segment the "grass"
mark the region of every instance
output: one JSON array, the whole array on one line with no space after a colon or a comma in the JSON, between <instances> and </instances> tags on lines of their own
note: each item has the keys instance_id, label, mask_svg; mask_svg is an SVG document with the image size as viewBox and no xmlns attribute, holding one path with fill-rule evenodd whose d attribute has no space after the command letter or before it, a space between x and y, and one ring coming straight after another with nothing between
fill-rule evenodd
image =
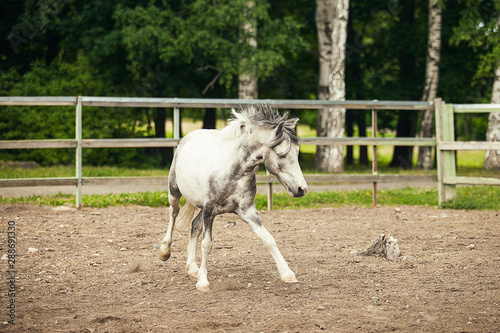
<instances>
[{"instance_id":1,"label":"grass","mask_svg":"<svg viewBox=\"0 0 500 333\"><path fill-rule=\"evenodd\" d=\"M354 190L351 191L312 192L301 198L291 198L285 193L274 194L274 209L292 209L338 207L346 205L364 207L370 207L372 203L372 190ZM165 191L157 192L149 192L97 195L83 195L82 202L84 207L96 207L100 208L111 206L140 205L154 207L168 207L168 197ZM500 197L500 187L490 186L476 186L474 187L457 187L457 200L444 203L441 208L458 209L485 209L500 210L500 201L496 199ZM438 206L438 198L437 189L419 189L407 187L403 189L385 190L378 191L378 201L381 206L416 205L433 207ZM30 203L40 205L62 206L60 205L74 206L75 196L68 194L58 194L54 195L42 196L37 195L18 198L9 198L0 196L0 204ZM263 211L267 206L267 195L257 194L255 202L258 209Z\"/></svg>"},{"instance_id":2,"label":"grass","mask_svg":"<svg viewBox=\"0 0 500 333\"><path fill-rule=\"evenodd\" d=\"M274 196L274 205L275 209L293 209L310 208L337 207L346 205L364 207L372 207L372 190L355 190L353 191L341 191L308 193L305 197L297 199L290 198L285 192ZM495 199L500 197L500 187L490 186L477 186L475 187L457 187L457 200L443 203L441 208L458 209L476 209L481 210L485 209L500 210L500 201ZM438 207L438 192L436 188L425 189L408 187L403 189L383 190L377 191L378 205L385 206L412 205ZM255 198L258 209L263 209L266 207L267 199L265 195L259 195Z\"/></svg>"},{"instance_id":3,"label":"grass","mask_svg":"<svg viewBox=\"0 0 500 333\"><path fill-rule=\"evenodd\" d=\"M469 186L465 187L458 187L456 200L445 202L441 205L442 208L457 209L483 209L500 210L500 193L500 186Z\"/></svg>"},{"instance_id":4,"label":"grass","mask_svg":"<svg viewBox=\"0 0 500 333\"><path fill-rule=\"evenodd\" d=\"M168 206L168 199L167 192L163 191L156 192L124 193L118 194L96 195L82 195L82 203L84 207L91 207L102 208L110 206L142 205L144 206L157 207ZM15 198L7 198L0 195L0 203L16 204L17 203L30 203L39 205L60 206L75 206L75 195L69 194L60 194L43 196L37 195Z\"/></svg>"}]
</instances>

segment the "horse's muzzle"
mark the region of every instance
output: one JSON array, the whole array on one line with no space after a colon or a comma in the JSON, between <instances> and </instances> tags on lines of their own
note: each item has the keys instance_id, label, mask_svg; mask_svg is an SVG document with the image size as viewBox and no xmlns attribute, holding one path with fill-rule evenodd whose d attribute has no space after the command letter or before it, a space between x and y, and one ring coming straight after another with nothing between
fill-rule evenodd
<instances>
[{"instance_id":1,"label":"horse's muzzle","mask_svg":"<svg viewBox=\"0 0 500 333\"><path fill-rule=\"evenodd\" d=\"M293 192L290 191L291 196L296 198L301 197L303 197L307 192L307 186L299 186L297 190Z\"/></svg>"}]
</instances>

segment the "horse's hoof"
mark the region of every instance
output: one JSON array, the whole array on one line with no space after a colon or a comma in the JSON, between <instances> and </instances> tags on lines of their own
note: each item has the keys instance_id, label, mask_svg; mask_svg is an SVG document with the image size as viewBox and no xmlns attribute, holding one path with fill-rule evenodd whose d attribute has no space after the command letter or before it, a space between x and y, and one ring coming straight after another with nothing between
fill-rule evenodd
<instances>
[{"instance_id":1,"label":"horse's hoof","mask_svg":"<svg viewBox=\"0 0 500 333\"><path fill-rule=\"evenodd\" d=\"M294 276L287 277L283 279L283 282L286 283L297 283L299 282L295 276L293 275Z\"/></svg>"},{"instance_id":2,"label":"horse's hoof","mask_svg":"<svg viewBox=\"0 0 500 333\"><path fill-rule=\"evenodd\" d=\"M209 285L198 285L197 283L196 288L197 290L201 292L209 292L210 290Z\"/></svg>"},{"instance_id":3,"label":"horse's hoof","mask_svg":"<svg viewBox=\"0 0 500 333\"><path fill-rule=\"evenodd\" d=\"M187 273L189 277L196 278L198 277L198 270L194 271L189 271L188 269Z\"/></svg>"},{"instance_id":4,"label":"horse's hoof","mask_svg":"<svg viewBox=\"0 0 500 333\"><path fill-rule=\"evenodd\" d=\"M170 252L165 253L161 251L159 253L160 258L162 261L166 261L170 258L171 254Z\"/></svg>"}]
</instances>

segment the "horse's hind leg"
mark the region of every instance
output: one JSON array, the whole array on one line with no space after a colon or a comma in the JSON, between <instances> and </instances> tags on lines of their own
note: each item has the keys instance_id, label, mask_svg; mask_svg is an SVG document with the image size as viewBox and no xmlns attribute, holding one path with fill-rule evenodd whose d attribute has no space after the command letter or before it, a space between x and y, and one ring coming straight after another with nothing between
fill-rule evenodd
<instances>
[{"instance_id":1,"label":"horse's hind leg","mask_svg":"<svg viewBox=\"0 0 500 333\"><path fill-rule=\"evenodd\" d=\"M202 216L203 210L201 210L192 222L191 233L191 237L188 245L187 252L187 259L186 270L188 275L192 277L198 277L198 267L196 261L196 251L198 240L202 230Z\"/></svg>"},{"instance_id":2,"label":"horse's hind leg","mask_svg":"<svg viewBox=\"0 0 500 333\"><path fill-rule=\"evenodd\" d=\"M203 229L203 239L201 243L202 260L200 266L198 273L198 281L196 287L198 291L209 291L209 284L207 276L207 262L208 256L212 250L212 228L214 217L213 213L213 209L208 209L205 206L202 211Z\"/></svg>"},{"instance_id":3,"label":"horse's hind leg","mask_svg":"<svg viewBox=\"0 0 500 333\"><path fill-rule=\"evenodd\" d=\"M171 254L172 237L173 229L175 224L175 220L180 210L179 204L180 198L180 192L178 196L171 194L171 191L169 191L169 205L170 203L169 212L169 222L166 234L160 246L160 250L159 252L161 260L165 261L169 259Z\"/></svg>"},{"instance_id":4,"label":"horse's hind leg","mask_svg":"<svg viewBox=\"0 0 500 333\"><path fill-rule=\"evenodd\" d=\"M289 267L279 250L276 243L274 238L269 232L262 224L262 222L255 207L253 207L245 211L243 211L238 214L242 220L248 223L254 232L264 243L270 252L272 256L275 261L282 280L286 283L291 283L298 282L296 278L295 274Z\"/></svg>"}]
</instances>

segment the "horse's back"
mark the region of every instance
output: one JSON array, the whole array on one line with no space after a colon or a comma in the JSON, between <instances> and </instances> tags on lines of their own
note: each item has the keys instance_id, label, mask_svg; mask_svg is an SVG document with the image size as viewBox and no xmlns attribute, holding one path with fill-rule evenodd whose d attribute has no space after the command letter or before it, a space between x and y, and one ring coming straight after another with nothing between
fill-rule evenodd
<instances>
[{"instance_id":1,"label":"horse's back","mask_svg":"<svg viewBox=\"0 0 500 333\"><path fill-rule=\"evenodd\" d=\"M199 207L204 203L210 190L209 182L211 177L224 170L231 161L231 150L234 143L229 140L225 140L219 130L208 130L202 129L191 132L182 139L176 151L170 173L170 177L176 177L169 180L175 183L182 195L190 202L194 205Z\"/></svg>"},{"instance_id":2,"label":"horse's back","mask_svg":"<svg viewBox=\"0 0 500 333\"><path fill-rule=\"evenodd\" d=\"M191 132L182 139L176 151L175 155L176 163L183 163L187 161L191 162L198 162L209 161L213 155L215 150L219 150L221 145L223 144L220 130L199 129Z\"/></svg>"}]
</instances>

